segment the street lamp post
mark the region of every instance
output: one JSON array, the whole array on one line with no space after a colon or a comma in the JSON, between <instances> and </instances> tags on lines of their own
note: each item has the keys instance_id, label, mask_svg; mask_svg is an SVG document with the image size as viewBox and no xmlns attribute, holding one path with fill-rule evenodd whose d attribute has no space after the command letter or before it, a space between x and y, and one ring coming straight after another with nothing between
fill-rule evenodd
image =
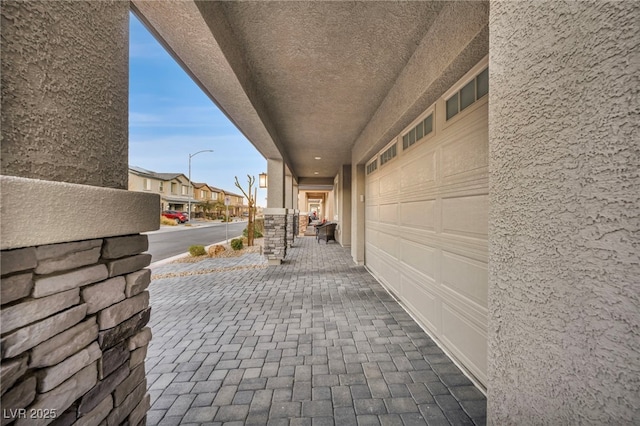
<instances>
[{"instance_id":1,"label":"street lamp post","mask_svg":"<svg viewBox=\"0 0 640 426\"><path fill-rule=\"evenodd\" d=\"M189 177L188 175L189 184L188 205L188 215L190 221L191 219L191 200L193 192L193 188L191 178L191 158L200 153L207 152L215 152L212 150L202 150L193 154L189 154L189 164L188 169Z\"/></svg>"}]
</instances>

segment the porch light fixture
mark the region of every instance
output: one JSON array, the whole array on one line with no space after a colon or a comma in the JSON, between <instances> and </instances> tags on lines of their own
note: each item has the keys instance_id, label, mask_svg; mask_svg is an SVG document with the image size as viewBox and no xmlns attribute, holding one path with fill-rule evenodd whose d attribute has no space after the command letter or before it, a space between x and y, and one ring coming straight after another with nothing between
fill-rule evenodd
<instances>
[{"instance_id":1,"label":"porch light fixture","mask_svg":"<svg viewBox=\"0 0 640 426\"><path fill-rule=\"evenodd\" d=\"M267 174L263 172L259 174L259 187L262 188L267 188Z\"/></svg>"}]
</instances>

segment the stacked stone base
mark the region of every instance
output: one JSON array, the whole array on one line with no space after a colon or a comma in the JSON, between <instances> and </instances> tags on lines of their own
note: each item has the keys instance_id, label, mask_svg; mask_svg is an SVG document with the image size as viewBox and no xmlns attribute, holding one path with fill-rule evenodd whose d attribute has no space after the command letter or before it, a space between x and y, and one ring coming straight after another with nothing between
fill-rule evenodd
<instances>
[{"instance_id":1,"label":"stacked stone base","mask_svg":"<svg viewBox=\"0 0 640 426\"><path fill-rule=\"evenodd\" d=\"M305 235L308 225L309 221L309 217L308 214L306 214L298 213L298 225L299 223L298 230L298 235L303 236L301 235Z\"/></svg>"},{"instance_id":2,"label":"stacked stone base","mask_svg":"<svg viewBox=\"0 0 640 426\"><path fill-rule=\"evenodd\" d=\"M287 247L292 248L295 241L295 237L297 233L298 223L298 210L288 209L286 217L286 235Z\"/></svg>"},{"instance_id":3,"label":"stacked stone base","mask_svg":"<svg viewBox=\"0 0 640 426\"><path fill-rule=\"evenodd\" d=\"M145 417L150 405L144 363L151 332L146 325L150 317L149 294L146 290L150 282L150 270L145 269L150 263L151 255L142 253L148 249L147 236L131 235L2 251L1 303L1 398L2 412L1 425L44 425L52 423L59 425L140 425L145 423Z\"/></svg>"},{"instance_id":4,"label":"stacked stone base","mask_svg":"<svg viewBox=\"0 0 640 426\"><path fill-rule=\"evenodd\" d=\"M265 223L264 228L264 253L270 265L278 265L283 261L286 255L287 247L287 218L286 209L264 209L264 216Z\"/></svg>"}]
</instances>

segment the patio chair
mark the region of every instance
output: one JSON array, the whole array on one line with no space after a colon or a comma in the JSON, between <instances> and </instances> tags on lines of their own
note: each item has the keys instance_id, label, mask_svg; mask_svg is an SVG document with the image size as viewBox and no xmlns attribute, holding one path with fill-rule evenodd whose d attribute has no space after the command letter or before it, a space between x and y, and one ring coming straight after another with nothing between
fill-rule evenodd
<instances>
[{"instance_id":1,"label":"patio chair","mask_svg":"<svg viewBox=\"0 0 640 426\"><path fill-rule=\"evenodd\" d=\"M337 226L337 223L327 222L327 223L320 225L316 227L316 235L317 241L324 240L326 244L332 240L337 242L335 238L335 230Z\"/></svg>"}]
</instances>

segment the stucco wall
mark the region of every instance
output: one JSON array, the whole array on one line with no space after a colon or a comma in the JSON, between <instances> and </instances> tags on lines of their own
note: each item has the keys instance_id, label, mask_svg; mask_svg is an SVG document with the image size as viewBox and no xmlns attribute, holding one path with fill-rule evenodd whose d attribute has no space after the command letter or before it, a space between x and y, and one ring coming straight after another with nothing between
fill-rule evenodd
<instances>
[{"instance_id":1,"label":"stucco wall","mask_svg":"<svg viewBox=\"0 0 640 426\"><path fill-rule=\"evenodd\" d=\"M640 176L639 112L640 72L640 3L631 1L606 3L567 2L507 2L492 2L490 16L490 104L489 123L490 151L490 301L488 415L492 424L630 424L640 419L640 299L639 286Z\"/></svg>"},{"instance_id":2,"label":"stucco wall","mask_svg":"<svg viewBox=\"0 0 640 426\"><path fill-rule=\"evenodd\" d=\"M125 189L127 184L128 144L128 2L118 1L87 2L81 1L10 1L2 3L2 57L1 66L2 118L1 173L7 175Z\"/></svg>"},{"instance_id":3,"label":"stucco wall","mask_svg":"<svg viewBox=\"0 0 640 426\"><path fill-rule=\"evenodd\" d=\"M352 152L352 164L360 164L369 160L405 127L435 101L488 53L488 21L489 4L484 1L460 2L446 2L435 23L426 34L384 100L379 107L354 144Z\"/></svg>"}]
</instances>

